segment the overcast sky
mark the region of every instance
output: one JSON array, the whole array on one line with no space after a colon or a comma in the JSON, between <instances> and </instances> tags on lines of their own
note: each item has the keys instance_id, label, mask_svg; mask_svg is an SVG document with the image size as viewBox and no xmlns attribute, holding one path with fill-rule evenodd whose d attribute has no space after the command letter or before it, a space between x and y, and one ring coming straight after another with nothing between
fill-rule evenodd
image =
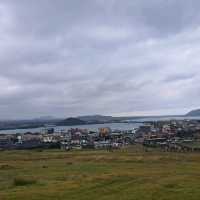
<instances>
[{"instance_id":1,"label":"overcast sky","mask_svg":"<svg viewBox=\"0 0 200 200\"><path fill-rule=\"evenodd\" d=\"M144 115L183 114L191 109L200 108L200 1L195 0L60 0L0 0L0 118L28 118L49 115L60 117L65 117L89 114L122 115Z\"/></svg>"}]
</instances>

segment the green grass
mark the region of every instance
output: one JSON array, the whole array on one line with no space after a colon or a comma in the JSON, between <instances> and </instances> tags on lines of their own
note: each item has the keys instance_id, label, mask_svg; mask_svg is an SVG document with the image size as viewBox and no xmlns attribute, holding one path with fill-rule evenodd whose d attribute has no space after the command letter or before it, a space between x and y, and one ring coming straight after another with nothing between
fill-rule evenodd
<instances>
[{"instance_id":1,"label":"green grass","mask_svg":"<svg viewBox=\"0 0 200 200\"><path fill-rule=\"evenodd\" d=\"M123 150L117 150L113 152L101 151L77 151L65 152L60 150L30 151L4 151L0 152L0 200L47 200L51 199L58 200L93 200L112 200L116 199L123 200L180 200L184 199L199 200L200 196L200 153L172 153L160 152L156 150L145 151L143 148L133 147Z\"/></svg>"}]
</instances>

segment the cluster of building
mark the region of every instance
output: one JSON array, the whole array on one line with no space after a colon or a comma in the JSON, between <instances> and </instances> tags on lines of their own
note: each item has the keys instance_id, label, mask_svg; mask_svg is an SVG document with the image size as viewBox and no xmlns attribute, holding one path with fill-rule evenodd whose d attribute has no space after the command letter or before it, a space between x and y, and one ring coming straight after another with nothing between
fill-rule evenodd
<instances>
[{"instance_id":1,"label":"cluster of building","mask_svg":"<svg viewBox=\"0 0 200 200\"><path fill-rule=\"evenodd\" d=\"M200 151L200 121L198 120L169 120L171 121L166 121L150 122L142 126L138 129L137 134L135 138L135 142L139 142L141 143L145 146L155 147L159 147L165 150L170 151Z\"/></svg>"},{"instance_id":2,"label":"cluster of building","mask_svg":"<svg viewBox=\"0 0 200 200\"><path fill-rule=\"evenodd\" d=\"M29 132L22 134L0 134L0 149L22 149L45 148L59 148L67 150L74 149L82 149L86 148L95 149L108 149L119 148L126 145L134 143L134 130L124 131L120 131L118 130L112 131L109 127L101 128L97 131L90 131L86 129L80 129L76 128L67 130L56 131L52 128L46 128L40 132L34 133Z\"/></svg>"},{"instance_id":3,"label":"cluster of building","mask_svg":"<svg viewBox=\"0 0 200 200\"><path fill-rule=\"evenodd\" d=\"M200 121L196 120L172 120L170 121L157 121L149 122L142 124L139 128L130 130L123 131L119 130L111 130L109 127L101 128L97 131L90 131L86 129L80 129L76 128L67 130L55 131L53 127L48 127L40 132L36 133L32 133L28 132L23 134L0 134L0 149L22 149L45 148L60 148L65 150L78 149L108 149L108 150L120 148L137 143L150 147L158 147L165 150L181 150L200 150Z\"/></svg>"}]
</instances>

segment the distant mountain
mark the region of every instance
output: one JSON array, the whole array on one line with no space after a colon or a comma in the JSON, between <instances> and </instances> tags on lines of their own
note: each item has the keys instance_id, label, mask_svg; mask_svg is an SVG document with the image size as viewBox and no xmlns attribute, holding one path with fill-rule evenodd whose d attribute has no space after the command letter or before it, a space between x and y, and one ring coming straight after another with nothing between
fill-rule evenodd
<instances>
[{"instance_id":1,"label":"distant mountain","mask_svg":"<svg viewBox=\"0 0 200 200\"><path fill-rule=\"evenodd\" d=\"M197 110L193 110L186 114L186 116L200 116L200 109L195 109Z\"/></svg>"},{"instance_id":2,"label":"distant mountain","mask_svg":"<svg viewBox=\"0 0 200 200\"><path fill-rule=\"evenodd\" d=\"M77 118L84 121L88 124L93 124L97 123L95 124L102 123L115 123L124 122L132 120L137 120L142 118L146 118L144 117L129 116L127 117L114 117L110 116L98 115L88 115L86 116L80 116Z\"/></svg>"},{"instance_id":3,"label":"distant mountain","mask_svg":"<svg viewBox=\"0 0 200 200\"><path fill-rule=\"evenodd\" d=\"M78 118L74 118L70 117L72 118L68 118L61 121L56 124L56 125L63 126L78 125L82 125L86 124L86 122L82 120L81 120Z\"/></svg>"},{"instance_id":4,"label":"distant mountain","mask_svg":"<svg viewBox=\"0 0 200 200\"><path fill-rule=\"evenodd\" d=\"M48 121L49 119L49 121L58 119L52 116L42 116L37 118L35 118L31 120L40 121Z\"/></svg>"},{"instance_id":5,"label":"distant mountain","mask_svg":"<svg viewBox=\"0 0 200 200\"><path fill-rule=\"evenodd\" d=\"M112 116L95 115L90 115L86 116L80 116L77 118L88 123L95 123L93 122L103 123L111 121L114 119Z\"/></svg>"}]
</instances>

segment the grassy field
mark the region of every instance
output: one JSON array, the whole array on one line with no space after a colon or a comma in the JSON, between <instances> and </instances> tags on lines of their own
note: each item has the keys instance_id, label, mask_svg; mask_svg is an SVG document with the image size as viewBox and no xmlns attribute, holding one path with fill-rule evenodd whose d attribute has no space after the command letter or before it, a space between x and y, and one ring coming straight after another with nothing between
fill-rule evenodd
<instances>
[{"instance_id":1,"label":"grassy field","mask_svg":"<svg viewBox=\"0 0 200 200\"><path fill-rule=\"evenodd\" d=\"M200 153L169 153L152 150L147 152L140 148L134 147L126 149L112 152L100 151L76 151L66 152L59 150L49 150L41 151L37 150L27 151L4 151L0 152L0 200L51 200L67 200L93 200L115 200L180 200L184 199L189 200L200 200Z\"/></svg>"}]
</instances>

